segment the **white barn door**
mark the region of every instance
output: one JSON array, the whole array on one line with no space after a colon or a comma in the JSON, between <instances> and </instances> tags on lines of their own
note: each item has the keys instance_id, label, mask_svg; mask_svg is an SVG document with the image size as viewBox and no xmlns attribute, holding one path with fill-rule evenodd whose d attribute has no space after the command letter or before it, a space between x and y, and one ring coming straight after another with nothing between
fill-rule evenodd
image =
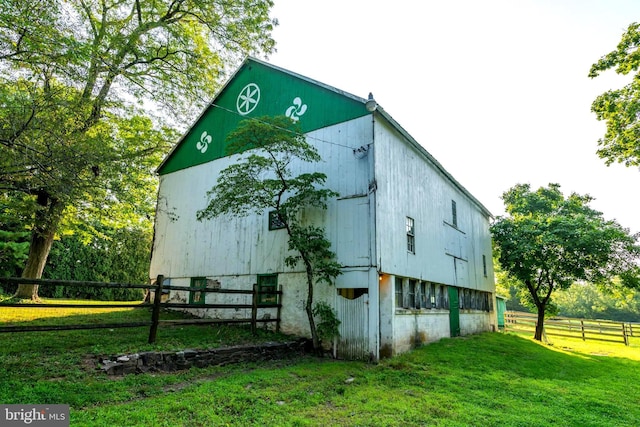
<instances>
[{"instance_id":1,"label":"white barn door","mask_svg":"<svg viewBox=\"0 0 640 427\"><path fill-rule=\"evenodd\" d=\"M335 307L340 324L339 328L340 336L336 340L334 347L334 356L341 359L354 360L368 360L370 356L369 351L369 298L368 293L366 293L354 299L349 299L345 298L340 295L336 295L336 302Z\"/></svg>"}]
</instances>

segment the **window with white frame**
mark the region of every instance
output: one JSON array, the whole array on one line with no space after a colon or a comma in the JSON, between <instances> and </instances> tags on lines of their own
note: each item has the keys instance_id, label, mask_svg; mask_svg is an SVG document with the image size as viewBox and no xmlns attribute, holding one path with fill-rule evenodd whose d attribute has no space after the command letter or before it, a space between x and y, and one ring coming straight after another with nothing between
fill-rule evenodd
<instances>
[{"instance_id":1,"label":"window with white frame","mask_svg":"<svg viewBox=\"0 0 640 427\"><path fill-rule=\"evenodd\" d=\"M409 253L415 254L415 230L414 219L410 217L406 217L406 223L407 245L407 249Z\"/></svg>"}]
</instances>

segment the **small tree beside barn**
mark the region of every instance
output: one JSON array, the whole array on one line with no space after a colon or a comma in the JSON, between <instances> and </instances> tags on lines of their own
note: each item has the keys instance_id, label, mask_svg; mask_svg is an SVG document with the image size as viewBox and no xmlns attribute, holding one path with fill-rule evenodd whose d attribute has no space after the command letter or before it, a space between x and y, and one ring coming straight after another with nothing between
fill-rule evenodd
<instances>
[{"instance_id":1,"label":"small tree beside barn","mask_svg":"<svg viewBox=\"0 0 640 427\"><path fill-rule=\"evenodd\" d=\"M503 198L508 216L498 218L491 228L500 265L517 284L528 291L529 301L537 308L538 316L534 338L542 341L545 314L551 305L554 291L569 288L575 281L585 281L598 284L604 284L615 276L620 276L628 286L638 286L639 268L636 262L640 253L637 235L632 235L615 221L603 219L602 214L589 206L591 196L572 194L565 198L557 183L531 191L529 184L518 184L504 193Z\"/></svg>"},{"instance_id":2,"label":"small tree beside barn","mask_svg":"<svg viewBox=\"0 0 640 427\"><path fill-rule=\"evenodd\" d=\"M294 175L290 167L291 161L317 162L321 159L316 149L307 143L306 139L294 121L286 116L270 117L266 116L241 122L237 130L228 135L227 155L248 152L248 156L229 166L220 173L216 185L208 192L209 200L207 207L197 213L197 217L200 221L226 215L243 216L250 214L261 214L268 209L272 225L286 229L289 249L292 253L284 261L291 269L301 262L305 268L307 287L305 309L308 319L314 347L317 351L321 348L314 316L314 286L316 282L324 282L331 285L340 272L341 265L335 260L335 254L330 249L331 243L326 239L324 228L305 223L302 214L305 209L327 209L327 199L337 196L336 192L322 187L327 175L317 172Z\"/></svg>"}]
</instances>

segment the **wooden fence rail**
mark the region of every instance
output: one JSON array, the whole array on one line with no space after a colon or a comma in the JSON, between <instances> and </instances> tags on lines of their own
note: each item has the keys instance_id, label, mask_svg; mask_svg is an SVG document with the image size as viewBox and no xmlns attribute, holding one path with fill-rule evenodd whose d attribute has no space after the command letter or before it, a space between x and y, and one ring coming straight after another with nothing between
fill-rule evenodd
<instances>
[{"instance_id":1,"label":"wooden fence rail","mask_svg":"<svg viewBox=\"0 0 640 427\"><path fill-rule=\"evenodd\" d=\"M118 304L110 303L98 304L79 303L73 304L55 303L38 303L0 302L0 314L3 309L11 308L30 309L58 309L62 312L66 308L100 309L109 308L151 308L151 315L149 321L110 323L88 323L68 325L3 325L0 321L0 332L18 332L41 331L115 328L149 326L149 343L155 343L158 325L215 324L226 324L251 323L252 333L256 333L257 323L276 322L276 332L280 327L282 287L276 291L259 291L256 285L250 290L214 289L203 287L163 286L164 278L161 274L154 284L131 284L39 279L9 278L0 278L0 284L30 284L42 286L59 286L146 289L153 295L153 302L128 303ZM224 294L240 294L251 295L251 304L225 303L203 303L193 304L162 301L162 295L165 290L170 290L190 292ZM181 309L187 312L193 309L251 309L251 316L246 318L222 319L199 318L187 319L161 319L161 309ZM277 314L275 318L268 318L258 319L258 309L268 309L277 308ZM261 295L276 295L276 303L259 303Z\"/></svg>"},{"instance_id":2,"label":"wooden fence rail","mask_svg":"<svg viewBox=\"0 0 640 427\"><path fill-rule=\"evenodd\" d=\"M640 333L640 324L636 323L630 323L601 320L580 319L561 317L545 318L544 329L544 334L551 336L557 336L574 338L578 338L584 340L593 340L624 343L625 345L629 345L629 337L636 336ZM511 311L505 312L505 331L524 332L534 332L537 324L537 314Z\"/></svg>"}]
</instances>

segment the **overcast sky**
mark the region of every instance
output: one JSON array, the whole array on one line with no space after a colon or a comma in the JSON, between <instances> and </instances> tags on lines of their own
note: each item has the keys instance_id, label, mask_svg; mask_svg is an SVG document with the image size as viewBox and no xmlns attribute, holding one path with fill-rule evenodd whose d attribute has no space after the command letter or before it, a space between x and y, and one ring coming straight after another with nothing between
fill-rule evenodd
<instances>
[{"instance_id":1,"label":"overcast sky","mask_svg":"<svg viewBox=\"0 0 640 427\"><path fill-rule=\"evenodd\" d=\"M495 215L504 214L501 194L517 183L530 183L534 189L555 181L566 192L588 193L597 199L591 205L635 232L640 232L640 170L615 164L609 167L596 155L597 141L604 133L605 126L589 111L593 98L608 89L622 86L628 79L609 73L593 80L587 77L591 64L615 48L628 24L640 19L640 0L394 0L276 0L272 15L281 22L274 32L278 51L267 59L271 63L364 98L371 92L379 104Z\"/></svg>"}]
</instances>

